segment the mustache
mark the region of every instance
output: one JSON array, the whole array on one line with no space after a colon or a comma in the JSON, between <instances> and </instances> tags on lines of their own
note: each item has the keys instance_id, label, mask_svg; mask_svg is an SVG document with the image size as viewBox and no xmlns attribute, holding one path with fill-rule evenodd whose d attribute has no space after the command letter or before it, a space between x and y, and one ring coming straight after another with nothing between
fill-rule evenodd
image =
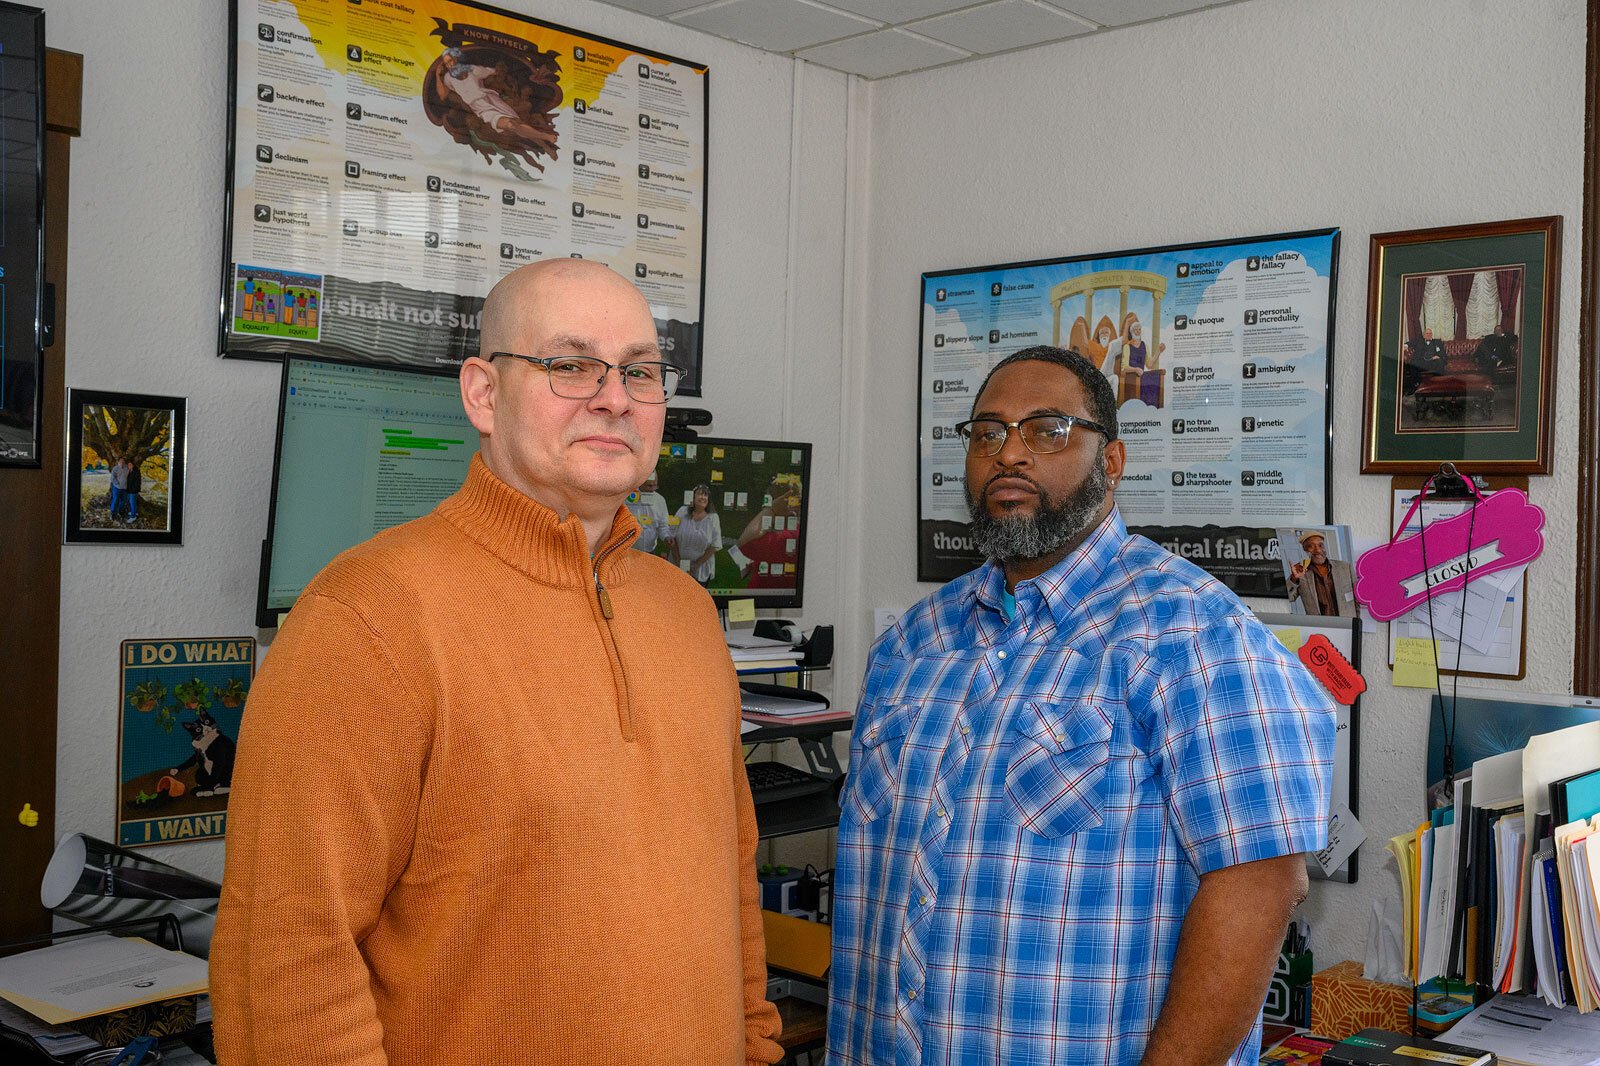
<instances>
[{"instance_id":1,"label":"mustache","mask_svg":"<svg viewBox=\"0 0 1600 1066\"><path fill-rule=\"evenodd\" d=\"M980 498L986 496L991 486L998 480L1016 480L1025 482L1043 497L1047 494L1034 479L1020 472L1001 472L990 477L983 485L979 494Z\"/></svg>"},{"instance_id":2,"label":"mustache","mask_svg":"<svg viewBox=\"0 0 1600 1066\"><path fill-rule=\"evenodd\" d=\"M572 443L581 438L593 435L601 435L617 437L635 451L641 450L643 446L642 438L636 429L626 421L618 421L610 423L600 422L572 428L568 431L566 443Z\"/></svg>"}]
</instances>

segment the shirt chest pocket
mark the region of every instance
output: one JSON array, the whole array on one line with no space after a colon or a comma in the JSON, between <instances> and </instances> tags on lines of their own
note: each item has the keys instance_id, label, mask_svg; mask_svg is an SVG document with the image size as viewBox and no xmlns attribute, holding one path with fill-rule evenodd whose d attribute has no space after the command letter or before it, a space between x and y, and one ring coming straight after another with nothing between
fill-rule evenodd
<instances>
[{"instance_id":1,"label":"shirt chest pocket","mask_svg":"<svg viewBox=\"0 0 1600 1066\"><path fill-rule=\"evenodd\" d=\"M1005 769L1004 790L1007 813L1021 829L1043 838L1060 838L1101 825L1104 814L1104 792L1113 722L1098 706L1087 701L1059 705L1030 701L1020 710L1008 734L1009 750Z\"/></svg>"},{"instance_id":2,"label":"shirt chest pocket","mask_svg":"<svg viewBox=\"0 0 1600 1066\"><path fill-rule=\"evenodd\" d=\"M884 713L874 717L859 737L859 748L853 754L841 805L841 819L862 823L873 821L885 814L892 808L900 777L900 763L907 736L918 715L920 705L908 702L890 704Z\"/></svg>"}]
</instances>

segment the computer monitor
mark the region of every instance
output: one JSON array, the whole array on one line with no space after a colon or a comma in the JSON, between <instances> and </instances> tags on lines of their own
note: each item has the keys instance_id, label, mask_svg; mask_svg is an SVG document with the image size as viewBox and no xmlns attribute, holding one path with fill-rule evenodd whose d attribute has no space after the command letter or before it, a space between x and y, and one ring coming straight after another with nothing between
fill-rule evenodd
<instances>
[{"instance_id":1,"label":"computer monitor","mask_svg":"<svg viewBox=\"0 0 1600 1066\"><path fill-rule=\"evenodd\" d=\"M802 607L811 444L702 437L691 441L663 443L654 476L629 497L627 506L641 522L642 536L635 546L674 561L704 585L720 606L732 599L752 598L758 607Z\"/></svg>"},{"instance_id":2,"label":"computer monitor","mask_svg":"<svg viewBox=\"0 0 1600 1066\"><path fill-rule=\"evenodd\" d=\"M256 624L274 628L313 577L339 553L390 527L427 513L462 485L480 438L462 409L457 378L286 356L280 400L268 531L263 551Z\"/></svg>"}]
</instances>

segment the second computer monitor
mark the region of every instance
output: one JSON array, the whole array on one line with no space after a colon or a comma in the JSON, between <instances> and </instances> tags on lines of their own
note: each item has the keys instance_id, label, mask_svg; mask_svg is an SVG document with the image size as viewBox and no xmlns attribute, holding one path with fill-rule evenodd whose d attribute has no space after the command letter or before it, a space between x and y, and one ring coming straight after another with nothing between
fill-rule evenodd
<instances>
[{"instance_id":1,"label":"second computer monitor","mask_svg":"<svg viewBox=\"0 0 1600 1066\"><path fill-rule=\"evenodd\" d=\"M761 607L802 607L811 447L808 443L702 438L693 441L664 443L654 475L629 497L628 506L640 522L642 535L636 546L674 562L705 587L719 603L748 597Z\"/></svg>"}]
</instances>

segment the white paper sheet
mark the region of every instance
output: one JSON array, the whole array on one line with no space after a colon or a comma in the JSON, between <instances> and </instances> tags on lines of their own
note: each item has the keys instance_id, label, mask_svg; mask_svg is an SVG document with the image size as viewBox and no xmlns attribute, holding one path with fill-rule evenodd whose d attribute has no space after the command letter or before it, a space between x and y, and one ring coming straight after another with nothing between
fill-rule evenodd
<instances>
[{"instance_id":1,"label":"white paper sheet","mask_svg":"<svg viewBox=\"0 0 1600 1066\"><path fill-rule=\"evenodd\" d=\"M1528 996L1500 995L1476 1009L1442 1037L1444 1041L1495 1052L1503 1065L1524 1064L1531 1066L1600 1066L1600 1013L1580 1015L1572 1005L1559 1010Z\"/></svg>"},{"instance_id":2,"label":"white paper sheet","mask_svg":"<svg viewBox=\"0 0 1600 1066\"><path fill-rule=\"evenodd\" d=\"M140 938L95 935L68 940L52 946L0 959L0 996L53 1025L129 1007L206 991L208 984L208 965L203 959L168 950Z\"/></svg>"},{"instance_id":3,"label":"white paper sheet","mask_svg":"<svg viewBox=\"0 0 1600 1066\"><path fill-rule=\"evenodd\" d=\"M1366 838L1367 834L1346 804L1336 803L1330 813L1328 825L1328 844L1313 855L1323 872L1330 875L1344 864Z\"/></svg>"}]
</instances>

